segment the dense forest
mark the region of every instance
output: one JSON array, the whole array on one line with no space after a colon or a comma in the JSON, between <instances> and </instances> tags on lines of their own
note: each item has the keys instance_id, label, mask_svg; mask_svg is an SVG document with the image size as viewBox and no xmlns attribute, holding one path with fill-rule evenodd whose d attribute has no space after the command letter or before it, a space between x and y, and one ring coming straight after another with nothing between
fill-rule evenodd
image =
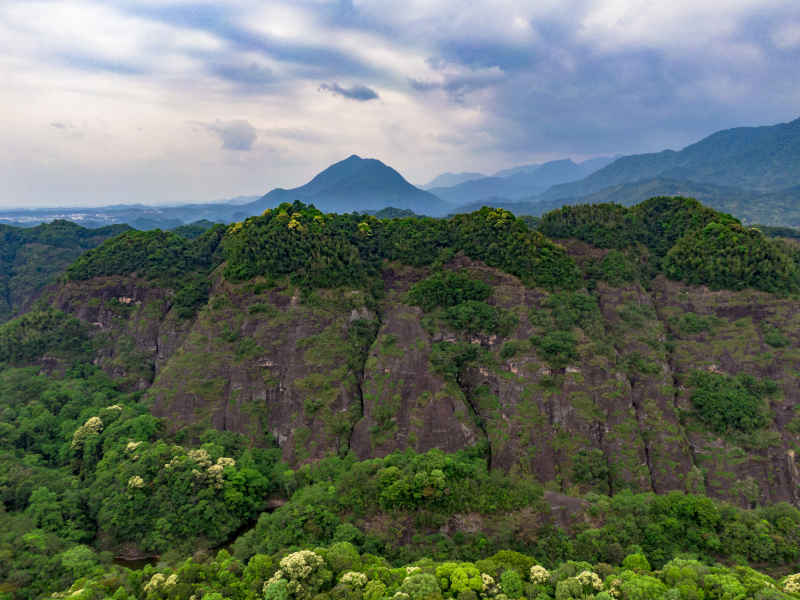
<instances>
[{"instance_id":1,"label":"dense forest","mask_svg":"<svg viewBox=\"0 0 800 600\"><path fill-rule=\"evenodd\" d=\"M800 338L800 256L790 231L749 228L690 199L659 197L629 208L612 204L566 207L533 221L491 208L443 219L399 215L325 214L303 203L284 204L229 227L201 224L183 231L123 231L79 256L25 313L0 327L0 600L43 598L173 600L481 599L772 599L800 597L800 479L794 453L800 449L800 418L795 410Z\"/></svg>"}]
</instances>

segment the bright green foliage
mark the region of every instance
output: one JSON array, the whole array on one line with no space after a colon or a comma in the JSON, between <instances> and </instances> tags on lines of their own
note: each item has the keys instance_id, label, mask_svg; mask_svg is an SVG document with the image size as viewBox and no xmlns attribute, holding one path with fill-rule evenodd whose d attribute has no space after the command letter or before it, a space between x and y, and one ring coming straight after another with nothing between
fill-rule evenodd
<instances>
[{"instance_id":1,"label":"bright green foliage","mask_svg":"<svg viewBox=\"0 0 800 600\"><path fill-rule=\"evenodd\" d=\"M471 257L518 276L527 284L549 287L574 287L578 280L577 268L565 251L525 225L509 212L485 208L469 215L459 215L448 220L406 218L384 220L356 214L346 215L323 214L311 206L297 202L285 204L230 227L225 238L226 277L238 281L261 275L273 278L288 276L296 283L305 287L374 286L382 259L397 260L415 266L427 265L460 251Z\"/></svg>"},{"instance_id":2,"label":"bright green foliage","mask_svg":"<svg viewBox=\"0 0 800 600\"><path fill-rule=\"evenodd\" d=\"M253 217L230 227L223 243L227 264L225 273L228 278L237 281L245 280L261 275L274 278L289 275L294 283L307 287L364 286L377 272L379 259L371 223L380 223L377 219L355 215L325 215L311 206L296 202L268 210L260 217Z\"/></svg>"},{"instance_id":3,"label":"bright green foliage","mask_svg":"<svg viewBox=\"0 0 800 600\"><path fill-rule=\"evenodd\" d=\"M41 359L46 355L55 358L87 361L91 353L91 346L86 325L77 319L54 309L31 312L0 326L0 363L9 363L17 365L33 363Z\"/></svg>"},{"instance_id":4,"label":"bright green foliage","mask_svg":"<svg viewBox=\"0 0 800 600\"><path fill-rule=\"evenodd\" d=\"M282 579L264 586L263 600L289 600L290 596L288 589L288 585L286 579Z\"/></svg>"},{"instance_id":5,"label":"bright green foliage","mask_svg":"<svg viewBox=\"0 0 800 600\"><path fill-rule=\"evenodd\" d=\"M623 568L639 573L651 571L651 566L644 555L640 553L637 553L626 556L622 563Z\"/></svg>"},{"instance_id":6,"label":"bright green foliage","mask_svg":"<svg viewBox=\"0 0 800 600\"><path fill-rule=\"evenodd\" d=\"M409 303L419 306L426 311L430 311L436 308L451 308L468 301L484 301L488 299L493 289L488 284L470 277L465 271L439 271L412 286L408 293Z\"/></svg>"},{"instance_id":7,"label":"bright green foliage","mask_svg":"<svg viewBox=\"0 0 800 600\"><path fill-rule=\"evenodd\" d=\"M691 400L700 420L715 433L722 434L738 432L749 433L764 426L767 422L765 411L764 398L777 390L775 383L768 380L759 380L747 374L740 374L733 377L721 374L700 371L696 371L691 375L689 383L693 388Z\"/></svg>"},{"instance_id":8,"label":"bright green foliage","mask_svg":"<svg viewBox=\"0 0 800 600\"><path fill-rule=\"evenodd\" d=\"M435 576L428 573L415 573L410 575L405 579L400 587L400 592L408 595L411 600L434 600L442 596Z\"/></svg>"},{"instance_id":9,"label":"bright green foliage","mask_svg":"<svg viewBox=\"0 0 800 600\"><path fill-rule=\"evenodd\" d=\"M99 476L92 487L91 502L96 503L98 526L116 539L134 540L147 550L161 551L199 534L213 543L224 541L245 520L256 514L261 505L261 499L270 489L270 482L255 468L239 465L233 458L222 456L222 448L209 443L200 449L191 450L159 443L143 442L131 450L127 446L106 453L98 465Z\"/></svg>"},{"instance_id":10,"label":"bright green foliage","mask_svg":"<svg viewBox=\"0 0 800 600\"><path fill-rule=\"evenodd\" d=\"M457 597L463 592L469 591L480 592L483 585L480 572L476 566L470 563L463 563L447 562L437 567L435 573L443 593L449 596Z\"/></svg>"},{"instance_id":11,"label":"bright green foliage","mask_svg":"<svg viewBox=\"0 0 800 600\"><path fill-rule=\"evenodd\" d=\"M304 550L275 558L282 564L274 576L251 570L221 551L215 558L203 563L187 560L174 567L147 567L141 571L125 573L117 567L105 569L75 582L67 591L74 597L100 598L113 596L116 600L156 598L231 598L236 600L347 599L379 600L383 598L426 600L444 597L462 600L497 597L511 597L501 583L500 589L491 579L482 582L477 591L474 586L453 594L452 586L442 588L441 581L450 579L446 574L461 569L477 572L477 564L438 562L428 558L392 570L381 557L363 555L363 562L371 564L363 573L351 572L345 577L360 583L346 583L330 577L330 567L316 551L324 552L324 547L314 551ZM705 565L696 561L677 559L660 571L634 572L623 567L571 562L564 563L554 570L552 583L529 586L524 597L536 600L628 600L658 600L662 598L684 600L742 600L751 598L761 600L790 600L800 596L779 589L788 585L748 568ZM518 576L515 571L507 571L507 582Z\"/></svg>"},{"instance_id":12,"label":"bright green foliage","mask_svg":"<svg viewBox=\"0 0 800 600\"><path fill-rule=\"evenodd\" d=\"M523 583L522 579L517 571L509 569L503 572L500 579L501 589L509 598L514 599L522 597L523 593Z\"/></svg>"},{"instance_id":13,"label":"bright green foliage","mask_svg":"<svg viewBox=\"0 0 800 600\"><path fill-rule=\"evenodd\" d=\"M757 230L747 229L736 223L711 222L704 227L689 234L679 240L666 256L664 263L664 271L670 278L683 280L691 284L706 284L713 288L738 289L753 288L770 292L794 292L800 287L800 272L797 265L781 246L767 239Z\"/></svg>"}]
</instances>

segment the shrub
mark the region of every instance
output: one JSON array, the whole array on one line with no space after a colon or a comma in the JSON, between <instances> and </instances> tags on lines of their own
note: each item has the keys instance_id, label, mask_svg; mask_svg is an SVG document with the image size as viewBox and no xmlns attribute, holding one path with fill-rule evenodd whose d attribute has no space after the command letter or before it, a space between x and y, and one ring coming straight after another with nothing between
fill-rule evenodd
<instances>
[{"instance_id":1,"label":"shrub","mask_svg":"<svg viewBox=\"0 0 800 600\"><path fill-rule=\"evenodd\" d=\"M764 426L767 422L763 398L776 391L777 387L771 380L758 380L748 374L740 374L733 377L721 374L696 371L690 377L689 383L694 388L691 397L691 401L700 420L714 432L720 434L738 432L749 433Z\"/></svg>"},{"instance_id":2,"label":"shrub","mask_svg":"<svg viewBox=\"0 0 800 600\"><path fill-rule=\"evenodd\" d=\"M484 282L473 279L465 271L446 271L436 273L412 286L408 293L409 302L420 307L425 311L429 311L437 307L448 308L470 301L485 301L491 294L492 288Z\"/></svg>"}]
</instances>

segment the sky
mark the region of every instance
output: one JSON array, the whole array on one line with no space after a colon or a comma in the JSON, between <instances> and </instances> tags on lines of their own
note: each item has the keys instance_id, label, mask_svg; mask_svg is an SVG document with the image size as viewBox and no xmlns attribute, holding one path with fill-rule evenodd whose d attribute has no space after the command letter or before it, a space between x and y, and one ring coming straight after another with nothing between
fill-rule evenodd
<instances>
[{"instance_id":1,"label":"sky","mask_svg":"<svg viewBox=\"0 0 800 600\"><path fill-rule=\"evenodd\" d=\"M568 157L578 160L597 156L678 149L722 128L787 122L800 116L800 3L795 0L528 0L322 0L205 2L201 0L0 0L0 207L202 202L300 185L331 163L353 154L382 160L419 185L446 171L493 171L511 166Z\"/></svg>"}]
</instances>

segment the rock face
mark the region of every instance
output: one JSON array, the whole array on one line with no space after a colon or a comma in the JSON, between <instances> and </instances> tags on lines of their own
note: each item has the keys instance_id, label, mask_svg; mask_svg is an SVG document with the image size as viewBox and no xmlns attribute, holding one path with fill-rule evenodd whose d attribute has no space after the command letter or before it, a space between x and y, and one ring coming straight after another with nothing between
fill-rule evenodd
<instances>
[{"instance_id":1,"label":"rock face","mask_svg":"<svg viewBox=\"0 0 800 600\"><path fill-rule=\"evenodd\" d=\"M142 281L120 277L65 284L55 295L54 305L95 326L99 364L134 388L146 389L153 411L175 429L203 425L245 433L257 444L277 443L291 465L350 450L362 459L403 450L484 448L492 468L529 474L556 493L590 489L614 493L624 489L702 491L743 505L782 501L797 503L799 479L796 458L800 428L798 373L800 369L800 308L795 300L760 292L713 291L656 277L647 290L636 282L615 287L604 283L570 296L525 286L515 277L458 254L444 268L462 270L492 286L489 303L515 317L507 335L468 334L448 328L408 302L407 289L430 274L430 270L386 263L383 270L384 294L377 302L358 290L319 290L306 295L287 283L270 287L261 279L234 285L215 273L209 303L193 319L181 319L171 310L173 293ZM732 375L743 373L776 382L778 391L766 398L767 425L746 436L718 436L705 427L693 410L690 375L697 370ZM476 350L459 368L443 368L436 356L446 344ZM566 332L575 347L557 360L545 352L553 328ZM576 261L604 252L580 243L564 242Z\"/></svg>"}]
</instances>

